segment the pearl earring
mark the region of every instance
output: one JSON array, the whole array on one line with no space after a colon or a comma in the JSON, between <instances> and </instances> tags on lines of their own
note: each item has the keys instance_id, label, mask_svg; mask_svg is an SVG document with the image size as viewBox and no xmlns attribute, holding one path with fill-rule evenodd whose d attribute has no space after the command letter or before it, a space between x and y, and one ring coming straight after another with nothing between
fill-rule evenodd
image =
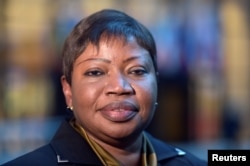
<instances>
[{"instance_id":1,"label":"pearl earring","mask_svg":"<svg viewBox=\"0 0 250 166\"><path fill-rule=\"evenodd\" d=\"M72 112L73 110L73 106L67 106L67 109L71 110Z\"/></svg>"}]
</instances>

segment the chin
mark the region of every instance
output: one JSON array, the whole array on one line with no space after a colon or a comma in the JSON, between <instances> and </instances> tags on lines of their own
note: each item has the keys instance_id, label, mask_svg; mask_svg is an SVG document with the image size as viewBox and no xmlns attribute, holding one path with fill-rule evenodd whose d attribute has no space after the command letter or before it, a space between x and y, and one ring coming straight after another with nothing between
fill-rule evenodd
<instances>
[{"instance_id":1,"label":"chin","mask_svg":"<svg viewBox=\"0 0 250 166\"><path fill-rule=\"evenodd\" d=\"M144 128L139 128L136 126L137 127L127 126L123 126L119 127L114 127L111 129L107 131L109 136L115 139L120 140L131 139L131 138L135 139L140 136L140 135L143 131Z\"/></svg>"}]
</instances>

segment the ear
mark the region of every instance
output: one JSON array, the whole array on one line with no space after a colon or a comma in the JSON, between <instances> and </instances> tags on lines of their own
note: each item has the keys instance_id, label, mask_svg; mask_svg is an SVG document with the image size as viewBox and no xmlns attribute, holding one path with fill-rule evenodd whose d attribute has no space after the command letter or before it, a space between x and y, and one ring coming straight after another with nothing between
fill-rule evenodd
<instances>
[{"instance_id":1,"label":"ear","mask_svg":"<svg viewBox=\"0 0 250 166\"><path fill-rule=\"evenodd\" d=\"M64 74L61 78L61 82L62 88L66 102L67 106L72 107L72 95L71 86L68 82Z\"/></svg>"}]
</instances>

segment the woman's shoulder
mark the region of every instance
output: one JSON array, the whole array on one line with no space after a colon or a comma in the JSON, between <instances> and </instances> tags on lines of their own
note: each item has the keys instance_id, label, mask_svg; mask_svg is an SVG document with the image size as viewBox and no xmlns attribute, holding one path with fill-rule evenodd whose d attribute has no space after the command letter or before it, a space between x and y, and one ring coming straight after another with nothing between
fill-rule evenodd
<instances>
[{"instance_id":1,"label":"woman's shoulder","mask_svg":"<svg viewBox=\"0 0 250 166\"><path fill-rule=\"evenodd\" d=\"M156 138L151 135L147 133L146 134L151 143L154 148L155 152L157 156L158 164L159 162L162 166L166 165L170 165L177 166L175 165L196 166L203 166L207 165L207 162L203 160L200 159L189 152L178 147L176 147L165 142Z\"/></svg>"},{"instance_id":2,"label":"woman's shoulder","mask_svg":"<svg viewBox=\"0 0 250 166\"><path fill-rule=\"evenodd\" d=\"M48 144L26 154L19 157L4 164L1 166L15 166L34 165L38 166L51 165L56 165L57 161L55 154L55 153L49 144Z\"/></svg>"}]
</instances>

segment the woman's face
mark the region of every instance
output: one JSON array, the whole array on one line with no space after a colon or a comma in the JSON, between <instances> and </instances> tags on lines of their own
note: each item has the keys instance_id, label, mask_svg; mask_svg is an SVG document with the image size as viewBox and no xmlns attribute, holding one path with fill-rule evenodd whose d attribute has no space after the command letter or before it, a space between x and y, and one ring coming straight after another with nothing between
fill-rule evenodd
<instances>
[{"instance_id":1,"label":"woman's face","mask_svg":"<svg viewBox=\"0 0 250 166\"><path fill-rule=\"evenodd\" d=\"M155 108L155 104L157 97L157 86L156 75L152 60L147 50L139 46L134 38L131 37L126 44L122 39L116 38L110 41L101 40L99 48L91 44L89 44L84 52L74 62L72 74L72 82L69 86L64 76L62 79L63 90L68 106L73 106L73 110L76 120L86 131L90 136L97 140L106 141L117 140L132 137L132 136L137 137L148 124L151 120L153 116Z\"/></svg>"}]
</instances>

